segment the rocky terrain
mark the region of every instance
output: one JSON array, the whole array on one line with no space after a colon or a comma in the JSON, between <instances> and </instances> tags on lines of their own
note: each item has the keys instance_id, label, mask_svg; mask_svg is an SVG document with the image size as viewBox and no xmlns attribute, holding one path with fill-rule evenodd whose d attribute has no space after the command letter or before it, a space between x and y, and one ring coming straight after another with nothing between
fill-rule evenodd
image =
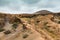
<instances>
[{"instance_id":1,"label":"rocky terrain","mask_svg":"<svg viewBox=\"0 0 60 40\"><path fill-rule=\"evenodd\" d=\"M55 13L45 10L41 10L43 11L39 11L32 14L10 14L0 13L0 40L60 40L60 13Z\"/></svg>"}]
</instances>

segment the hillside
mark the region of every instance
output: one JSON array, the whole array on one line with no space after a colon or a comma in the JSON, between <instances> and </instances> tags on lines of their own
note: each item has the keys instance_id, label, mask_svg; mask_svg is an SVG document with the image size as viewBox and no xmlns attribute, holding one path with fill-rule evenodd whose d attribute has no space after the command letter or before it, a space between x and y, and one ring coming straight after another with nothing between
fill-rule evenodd
<instances>
[{"instance_id":1,"label":"hillside","mask_svg":"<svg viewBox=\"0 0 60 40\"><path fill-rule=\"evenodd\" d=\"M32 14L10 14L0 13L0 40L60 40L60 13L55 13L45 10L41 10L43 11L39 11Z\"/></svg>"}]
</instances>

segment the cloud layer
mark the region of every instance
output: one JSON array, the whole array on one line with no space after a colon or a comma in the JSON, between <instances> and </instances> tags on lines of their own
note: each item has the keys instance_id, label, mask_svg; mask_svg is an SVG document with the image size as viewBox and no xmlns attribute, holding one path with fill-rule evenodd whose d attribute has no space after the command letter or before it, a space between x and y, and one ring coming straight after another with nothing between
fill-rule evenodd
<instances>
[{"instance_id":1,"label":"cloud layer","mask_svg":"<svg viewBox=\"0 0 60 40\"><path fill-rule=\"evenodd\" d=\"M60 12L60 0L0 0L0 12L15 13L31 13L41 10L48 10L54 12Z\"/></svg>"}]
</instances>

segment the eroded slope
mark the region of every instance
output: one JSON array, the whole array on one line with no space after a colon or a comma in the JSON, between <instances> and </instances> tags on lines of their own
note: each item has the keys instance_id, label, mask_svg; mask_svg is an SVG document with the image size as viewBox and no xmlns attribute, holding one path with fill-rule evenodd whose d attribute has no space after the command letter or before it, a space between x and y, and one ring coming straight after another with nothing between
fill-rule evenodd
<instances>
[{"instance_id":1,"label":"eroded slope","mask_svg":"<svg viewBox=\"0 0 60 40\"><path fill-rule=\"evenodd\" d=\"M39 14L0 14L0 40L60 40L60 13L56 13L48 12L47 13L41 12L36 12Z\"/></svg>"}]
</instances>

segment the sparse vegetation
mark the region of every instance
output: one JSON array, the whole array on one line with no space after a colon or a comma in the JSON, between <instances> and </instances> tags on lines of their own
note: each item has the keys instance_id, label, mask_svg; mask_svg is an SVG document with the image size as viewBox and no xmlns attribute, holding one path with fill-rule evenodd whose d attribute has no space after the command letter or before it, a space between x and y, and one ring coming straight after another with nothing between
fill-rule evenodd
<instances>
[{"instance_id":1,"label":"sparse vegetation","mask_svg":"<svg viewBox=\"0 0 60 40\"><path fill-rule=\"evenodd\" d=\"M8 30L3 33L5 34L10 34L12 32Z\"/></svg>"},{"instance_id":2,"label":"sparse vegetation","mask_svg":"<svg viewBox=\"0 0 60 40\"><path fill-rule=\"evenodd\" d=\"M46 26L48 23L49 22L44 22L44 26Z\"/></svg>"},{"instance_id":3,"label":"sparse vegetation","mask_svg":"<svg viewBox=\"0 0 60 40\"><path fill-rule=\"evenodd\" d=\"M27 28L23 23L23 30L26 30Z\"/></svg>"},{"instance_id":4,"label":"sparse vegetation","mask_svg":"<svg viewBox=\"0 0 60 40\"><path fill-rule=\"evenodd\" d=\"M17 25L16 23L11 26L15 29L18 27L18 23Z\"/></svg>"},{"instance_id":5,"label":"sparse vegetation","mask_svg":"<svg viewBox=\"0 0 60 40\"><path fill-rule=\"evenodd\" d=\"M46 30L50 30L49 29L50 26L47 26L48 22L44 22L44 27Z\"/></svg>"},{"instance_id":6,"label":"sparse vegetation","mask_svg":"<svg viewBox=\"0 0 60 40\"><path fill-rule=\"evenodd\" d=\"M0 28L0 32L4 31L6 29Z\"/></svg>"},{"instance_id":7,"label":"sparse vegetation","mask_svg":"<svg viewBox=\"0 0 60 40\"><path fill-rule=\"evenodd\" d=\"M51 22L52 21L56 23L60 24L60 19L59 18L54 16L54 17L51 18Z\"/></svg>"},{"instance_id":8,"label":"sparse vegetation","mask_svg":"<svg viewBox=\"0 0 60 40\"><path fill-rule=\"evenodd\" d=\"M14 23L20 24L18 23L21 23L21 20L16 17L15 16Z\"/></svg>"},{"instance_id":9,"label":"sparse vegetation","mask_svg":"<svg viewBox=\"0 0 60 40\"><path fill-rule=\"evenodd\" d=\"M23 37L23 38L27 38L28 36L28 34L24 34Z\"/></svg>"},{"instance_id":10,"label":"sparse vegetation","mask_svg":"<svg viewBox=\"0 0 60 40\"><path fill-rule=\"evenodd\" d=\"M3 28L5 24L5 22L4 24L1 20L0 27L1 28Z\"/></svg>"},{"instance_id":11,"label":"sparse vegetation","mask_svg":"<svg viewBox=\"0 0 60 40\"><path fill-rule=\"evenodd\" d=\"M38 23L41 21L36 21Z\"/></svg>"},{"instance_id":12,"label":"sparse vegetation","mask_svg":"<svg viewBox=\"0 0 60 40\"><path fill-rule=\"evenodd\" d=\"M58 24L60 24L60 21L58 21Z\"/></svg>"},{"instance_id":13,"label":"sparse vegetation","mask_svg":"<svg viewBox=\"0 0 60 40\"><path fill-rule=\"evenodd\" d=\"M47 30L49 30L49 26L47 26L43 27Z\"/></svg>"}]
</instances>

